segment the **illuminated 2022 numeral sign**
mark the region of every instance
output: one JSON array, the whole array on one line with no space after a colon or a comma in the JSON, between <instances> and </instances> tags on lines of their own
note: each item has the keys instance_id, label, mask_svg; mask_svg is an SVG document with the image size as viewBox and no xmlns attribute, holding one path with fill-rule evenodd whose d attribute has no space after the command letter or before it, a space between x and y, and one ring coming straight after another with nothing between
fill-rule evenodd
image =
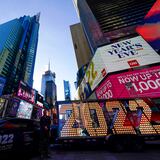
<instances>
[{"instance_id":1,"label":"illuminated 2022 numeral sign","mask_svg":"<svg viewBox=\"0 0 160 160\"><path fill-rule=\"evenodd\" d=\"M104 136L110 133L109 128L113 133L122 134L155 134L160 133L160 125L159 123L155 124L150 122L158 118L157 117L160 119L160 115L157 111L156 114L156 118L153 118L154 114L151 108L147 103L142 100L129 100L125 103L121 101L107 101L102 108L97 102L91 103L82 103L78 104L74 103L69 105L62 105L59 113L61 117L63 114L63 119L60 123L63 121L63 124L60 132L62 137L75 136ZM68 115L67 117L67 113L71 113Z\"/></svg>"}]
</instances>

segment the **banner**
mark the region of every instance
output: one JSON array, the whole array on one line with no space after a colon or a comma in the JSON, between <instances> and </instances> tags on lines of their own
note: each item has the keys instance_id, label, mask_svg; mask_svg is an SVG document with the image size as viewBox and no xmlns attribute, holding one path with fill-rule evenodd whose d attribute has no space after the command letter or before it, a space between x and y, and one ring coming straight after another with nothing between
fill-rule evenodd
<instances>
[{"instance_id":1,"label":"banner","mask_svg":"<svg viewBox=\"0 0 160 160\"><path fill-rule=\"evenodd\" d=\"M139 70L127 72L120 74L113 75L108 77L96 90L96 94L98 99L102 99L119 98L138 98L143 97L156 98L160 97L160 66L155 66L157 67L153 67Z\"/></svg>"},{"instance_id":2,"label":"banner","mask_svg":"<svg viewBox=\"0 0 160 160\"><path fill-rule=\"evenodd\" d=\"M137 37L132 38L108 45L98 48L89 66L88 67L85 75L86 79L90 86L92 91L96 88L98 84L102 81L107 74L110 73L136 67L143 66L160 62L160 57L148 44L141 36L137 36Z\"/></svg>"}]
</instances>

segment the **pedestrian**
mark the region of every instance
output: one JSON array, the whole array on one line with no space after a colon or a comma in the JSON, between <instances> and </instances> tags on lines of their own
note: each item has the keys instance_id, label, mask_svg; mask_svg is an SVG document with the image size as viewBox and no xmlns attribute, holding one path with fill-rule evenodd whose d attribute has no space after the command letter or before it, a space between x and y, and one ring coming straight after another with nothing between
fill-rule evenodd
<instances>
[{"instance_id":1,"label":"pedestrian","mask_svg":"<svg viewBox=\"0 0 160 160\"><path fill-rule=\"evenodd\" d=\"M50 131L51 119L49 115L48 117L47 110L44 110L43 113L43 115L40 119L40 149L41 159L48 158L49 158L49 145L50 135Z\"/></svg>"}]
</instances>

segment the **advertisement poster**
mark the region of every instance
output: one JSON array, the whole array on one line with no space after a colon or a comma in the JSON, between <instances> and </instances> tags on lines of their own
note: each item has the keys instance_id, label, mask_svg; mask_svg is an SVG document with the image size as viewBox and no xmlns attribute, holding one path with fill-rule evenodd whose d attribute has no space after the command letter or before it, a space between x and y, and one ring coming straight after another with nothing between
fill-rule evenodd
<instances>
[{"instance_id":1,"label":"advertisement poster","mask_svg":"<svg viewBox=\"0 0 160 160\"><path fill-rule=\"evenodd\" d=\"M122 41L108 45L98 48L90 64L87 69L85 76L86 77L92 91L96 88L98 84L102 81L107 74L110 73L136 67L147 65L160 62L160 57L150 46L141 36L137 36L137 37L132 38Z\"/></svg>"},{"instance_id":2,"label":"advertisement poster","mask_svg":"<svg viewBox=\"0 0 160 160\"><path fill-rule=\"evenodd\" d=\"M30 104L22 100L21 100L17 114L17 117L20 118L30 119L31 117L33 106Z\"/></svg>"},{"instance_id":3,"label":"advertisement poster","mask_svg":"<svg viewBox=\"0 0 160 160\"><path fill-rule=\"evenodd\" d=\"M137 36L137 37L132 38L109 45L99 48L98 49L96 53L97 54L99 54L102 58L103 62L105 65L107 73L123 70L130 68L139 67L137 66L142 66L155 63L160 62L160 57L141 36Z\"/></svg>"},{"instance_id":4,"label":"advertisement poster","mask_svg":"<svg viewBox=\"0 0 160 160\"><path fill-rule=\"evenodd\" d=\"M96 94L98 99L102 99L119 98L129 98L140 97L138 98L145 97L156 98L160 97L160 66L155 66L157 67L153 67L139 70L127 72L110 76L96 89Z\"/></svg>"}]
</instances>

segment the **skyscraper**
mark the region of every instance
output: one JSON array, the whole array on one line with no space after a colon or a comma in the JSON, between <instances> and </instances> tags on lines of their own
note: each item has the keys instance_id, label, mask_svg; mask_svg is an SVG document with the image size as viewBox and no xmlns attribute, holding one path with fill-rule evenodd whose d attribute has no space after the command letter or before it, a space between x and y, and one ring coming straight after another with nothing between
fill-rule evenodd
<instances>
[{"instance_id":1,"label":"skyscraper","mask_svg":"<svg viewBox=\"0 0 160 160\"><path fill-rule=\"evenodd\" d=\"M82 78L83 77L85 73L85 69L87 68L88 64L90 61L92 57L93 56L90 48L86 37L82 26L81 23L76 23L78 24L71 25L70 27L73 43L74 48L75 52L75 54L77 62L78 69L77 76L77 84L79 84L81 82Z\"/></svg>"},{"instance_id":2,"label":"skyscraper","mask_svg":"<svg viewBox=\"0 0 160 160\"><path fill-rule=\"evenodd\" d=\"M149 10L156 1L157 0L103 0L74 0L79 16L87 38L94 54L95 51L99 46L119 41L121 38L121 40L134 37L136 33L135 31L135 27L142 22L143 19Z\"/></svg>"},{"instance_id":3,"label":"skyscraper","mask_svg":"<svg viewBox=\"0 0 160 160\"><path fill-rule=\"evenodd\" d=\"M73 43L74 48L77 61L77 63L78 69L79 69L85 65L91 60L92 56L90 48L83 30L81 23L76 23L78 24L71 25L70 27Z\"/></svg>"},{"instance_id":4,"label":"skyscraper","mask_svg":"<svg viewBox=\"0 0 160 160\"><path fill-rule=\"evenodd\" d=\"M35 61L37 48L38 41L39 21L40 14L38 13L39 14L32 16L34 17L26 16L20 17L19 19L15 19L0 25L0 37L0 76L6 78L6 84L3 91L3 94L9 94L14 92L17 91L18 86L20 81L25 81L23 82L27 83L31 88L33 84L33 77Z\"/></svg>"},{"instance_id":5,"label":"skyscraper","mask_svg":"<svg viewBox=\"0 0 160 160\"><path fill-rule=\"evenodd\" d=\"M55 77L56 77L54 72L51 72L50 68L50 64L49 63L48 70L49 71L44 72L46 73L42 75L41 91L42 95L44 96L45 100L46 101L50 104L49 105L53 106L54 105L56 100L57 100L57 90L55 82Z\"/></svg>"},{"instance_id":6,"label":"skyscraper","mask_svg":"<svg viewBox=\"0 0 160 160\"><path fill-rule=\"evenodd\" d=\"M64 85L64 92L65 100L71 100L70 86L69 81L64 81L66 80L63 81Z\"/></svg>"}]
</instances>

